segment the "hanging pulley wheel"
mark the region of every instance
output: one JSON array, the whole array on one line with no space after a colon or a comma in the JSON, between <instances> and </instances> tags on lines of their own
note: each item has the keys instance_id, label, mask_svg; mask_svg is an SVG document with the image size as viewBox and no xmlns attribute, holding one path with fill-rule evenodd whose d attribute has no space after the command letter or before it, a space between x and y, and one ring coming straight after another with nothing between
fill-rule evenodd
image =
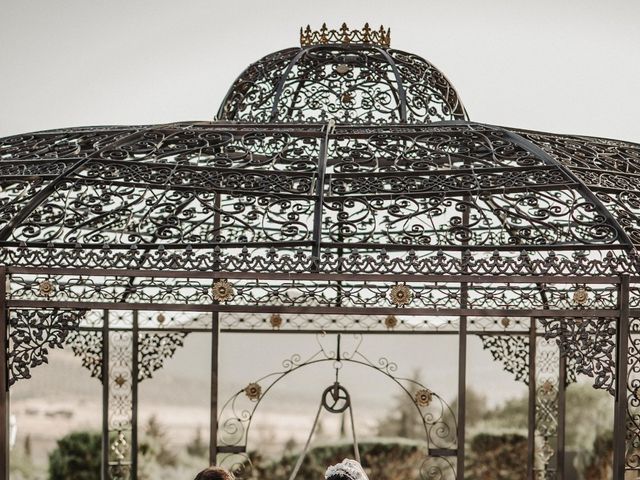
<instances>
[{"instance_id":1,"label":"hanging pulley wheel","mask_svg":"<svg viewBox=\"0 0 640 480\"><path fill-rule=\"evenodd\" d=\"M342 413L350 407L350 396L347 390L339 384L337 383L329 387L323 392L322 399L322 405L328 412L337 414L338 413Z\"/></svg>"}]
</instances>

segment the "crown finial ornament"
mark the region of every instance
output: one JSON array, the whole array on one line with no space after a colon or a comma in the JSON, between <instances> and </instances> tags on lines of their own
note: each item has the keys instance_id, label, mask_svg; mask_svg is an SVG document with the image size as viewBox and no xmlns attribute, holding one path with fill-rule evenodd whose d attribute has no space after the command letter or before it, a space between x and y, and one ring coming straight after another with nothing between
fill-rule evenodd
<instances>
[{"instance_id":1,"label":"crown finial ornament","mask_svg":"<svg viewBox=\"0 0 640 480\"><path fill-rule=\"evenodd\" d=\"M324 22L322 26L319 30L312 30L309 24L304 28L300 27L300 43L302 47L317 45L337 45L360 44L373 45L385 47L390 47L390 30L381 25L378 30L372 30L367 22L362 29L350 29L344 22L338 30L329 30Z\"/></svg>"}]
</instances>

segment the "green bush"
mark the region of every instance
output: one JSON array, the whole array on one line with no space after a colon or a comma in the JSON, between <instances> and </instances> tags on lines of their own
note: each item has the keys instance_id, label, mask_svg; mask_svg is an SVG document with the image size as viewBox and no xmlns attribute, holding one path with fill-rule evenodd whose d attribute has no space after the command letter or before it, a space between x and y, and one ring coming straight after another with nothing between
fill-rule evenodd
<instances>
[{"instance_id":1,"label":"green bush","mask_svg":"<svg viewBox=\"0 0 640 480\"><path fill-rule=\"evenodd\" d=\"M87 432L72 432L57 441L57 447L49 456L49 480L96 480L100 478L101 466L101 436L99 433Z\"/></svg>"},{"instance_id":2,"label":"green bush","mask_svg":"<svg viewBox=\"0 0 640 480\"><path fill-rule=\"evenodd\" d=\"M517 434L493 434L481 433L472 438L470 445L470 462L466 469L467 478L478 480L523 480L527 478L527 461L527 437Z\"/></svg>"},{"instance_id":3,"label":"green bush","mask_svg":"<svg viewBox=\"0 0 640 480\"><path fill-rule=\"evenodd\" d=\"M362 463L370 478L377 480L405 480L421 478L421 469L427 470L431 467L442 468L441 476L437 477L446 480L452 478L452 472L441 459L433 458L425 463L427 447L424 442L405 440L397 438L376 438L376 439L360 441L359 447ZM307 454L297 477L301 479L324 478L324 472L328 466L339 462L346 458L353 458L354 454L351 442L346 441L314 446ZM271 480L284 480L288 479L298 458L300 451L293 454L288 454L276 461L271 461L263 458L256 454L251 454L252 466L250 472L245 472L246 477L255 480L267 478Z\"/></svg>"}]
</instances>

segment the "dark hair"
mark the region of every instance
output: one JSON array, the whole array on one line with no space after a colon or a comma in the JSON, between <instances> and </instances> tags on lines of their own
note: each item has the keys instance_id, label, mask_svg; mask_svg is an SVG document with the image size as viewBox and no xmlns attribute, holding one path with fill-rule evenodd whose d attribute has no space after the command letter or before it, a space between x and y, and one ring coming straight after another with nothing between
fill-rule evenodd
<instances>
[{"instance_id":1,"label":"dark hair","mask_svg":"<svg viewBox=\"0 0 640 480\"><path fill-rule=\"evenodd\" d=\"M197 474L194 480L235 480L234 475L225 469L221 467L217 467L209 467Z\"/></svg>"},{"instance_id":2,"label":"dark hair","mask_svg":"<svg viewBox=\"0 0 640 480\"><path fill-rule=\"evenodd\" d=\"M351 480L350 477L348 477L340 473L337 473L327 477L327 480Z\"/></svg>"}]
</instances>

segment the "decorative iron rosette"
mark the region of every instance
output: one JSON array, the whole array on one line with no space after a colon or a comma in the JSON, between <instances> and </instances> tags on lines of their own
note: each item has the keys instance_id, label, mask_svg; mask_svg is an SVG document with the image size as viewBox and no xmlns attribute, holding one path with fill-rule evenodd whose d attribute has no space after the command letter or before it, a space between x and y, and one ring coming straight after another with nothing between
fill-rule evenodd
<instances>
[{"instance_id":1,"label":"decorative iron rosette","mask_svg":"<svg viewBox=\"0 0 640 480\"><path fill-rule=\"evenodd\" d=\"M416 391L414 396L416 404L421 407L426 407L430 405L433 399L433 395L431 391L425 388Z\"/></svg>"},{"instance_id":2,"label":"decorative iron rosette","mask_svg":"<svg viewBox=\"0 0 640 480\"><path fill-rule=\"evenodd\" d=\"M583 287L578 287L574 292L573 297L573 301L575 305L581 306L585 305L588 301L589 297L588 291Z\"/></svg>"},{"instance_id":3,"label":"decorative iron rosette","mask_svg":"<svg viewBox=\"0 0 640 480\"><path fill-rule=\"evenodd\" d=\"M250 399L250 400L255 401L259 400L262 394L262 387L257 383L254 382L247 385L244 390L245 395Z\"/></svg>"},{"instance_id":4,"label":"decorative iron rosette","mask_svg":"<svg viewBox=\"0 0 640 480\"><path fill-rule=\"evenodd\" d=\"M269 322L273 329L278 329L282 326L283 322L283 320L280 314L272 314L270 317Z\"/></svg>"},{"instance_id":5,"label":"decorative iron rosette","mask_svg":"<svg viewBox=\"0 0 640 480\"><path fill-rule=\"evenodd\" d=\"M399 322L395 315L389 315L385 318L384 322L386 327L390 330L395 329Z\"/></svg>"},{"instance_id":6,"label":"decorative iron rosette","mask_svg":"<svg viewBox=\"0 0 640 480\"><path fill-rule=\"evenodd\" d=\"M235 294L235 290L232 284L227 281L228 280L223 279L215 282L212 287L212 294L215 301L222 302L226 302L232 300Z\"/></svg>"},{"instance_id":7,"label":"decorative iron rosette","mask_svg":"<svg viewBox=\"0 0 640 480\"><path fill-rule=\"evenodd\" d=\"M41 296L47 297L52 296L55 292L55 286L52 281L51 281L47 279L40 282L38 286L38 294Z\"/></svg>"},{"instance_id":8,"label":"decorative iron rosette","mask_svg":"<svg viewBox=\"0 0 640 480\"><path fill-rule=\"evenodd\" d=\"M413 293L410 287L405 284L400 284L393 286L390 290L389 295L389 299L392 304L398 306L405 306L411 303L413 297Z\"/></svg>"}]
</instances>

